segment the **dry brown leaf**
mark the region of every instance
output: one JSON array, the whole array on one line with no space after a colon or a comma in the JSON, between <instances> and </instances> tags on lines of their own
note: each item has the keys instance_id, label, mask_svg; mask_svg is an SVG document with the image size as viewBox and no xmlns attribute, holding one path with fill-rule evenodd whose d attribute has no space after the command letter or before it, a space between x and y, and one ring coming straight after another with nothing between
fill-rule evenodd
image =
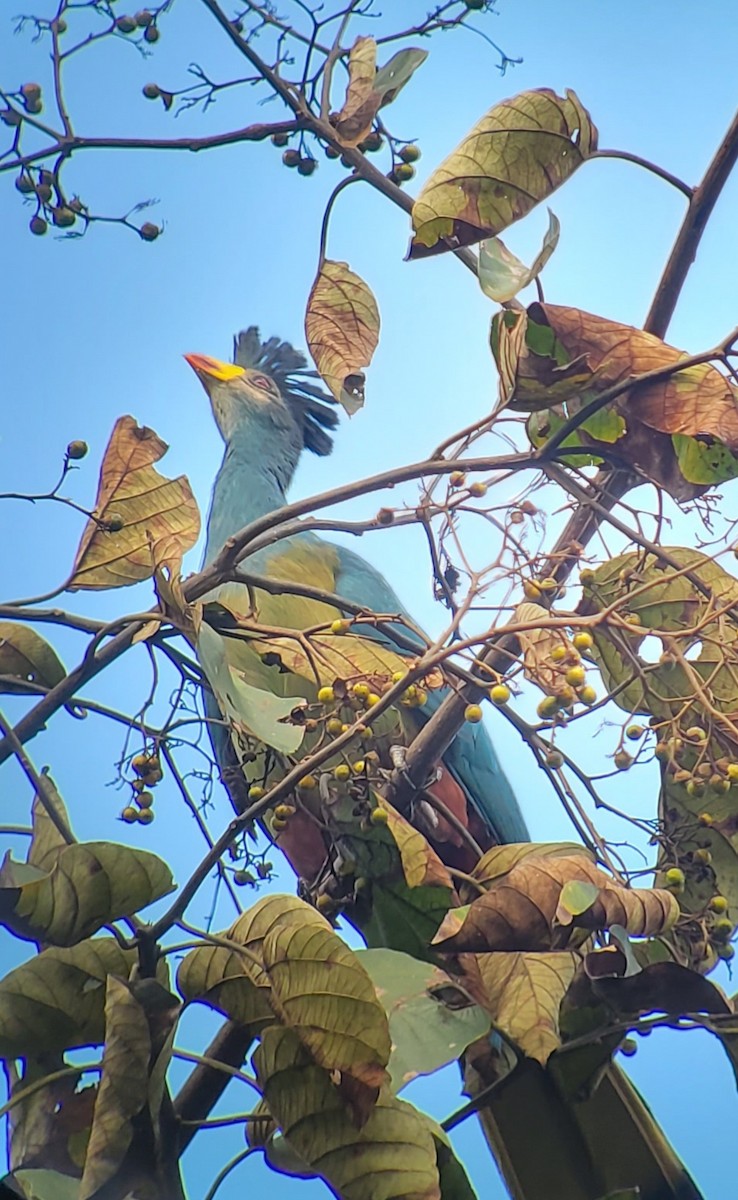
<instances>
[{"instance_id":1,"label":"dry brown leaf","mask_svg":"<svg viewBox=\"0 0 738 1200\"><path fill-rule=\"evenodd\" d=\"M561 1002L573 978L579 962L579 955L570 951L536 953L499 953L477 955L477 962L487 996L486 1007L496 1026L514 1041L527 1056L536 1059L543 1065L560 1045L559 1014Z\"/></svg>"},{"instance_id":2,"label":"dry brown leaf","mask_svg":"<svg viewBox=\"0 0 738 1200\"><path fill-rule=\"evenodd\" d=\"M495 881L506 875L519 863L528 858L535 857L553 857L577 855L588 857L592 863L596 859L585 847L573 842L549 843L512 843L493 847L484 854L475 867L472 876L482 887L487 888ZM467 889L468 895L462 891L462 899L473 899L479 894L477 889Z\"/></svg>"},{"instance_id":3,"label":"dry brown leaf","mask_svg":"<svg viewBox=\"0 0 738 1200\"><path fill-rule=\"evenodd\" d=\"M525 677L550 695L559 696L571 690L565 679L566 671L571 664L562 662L556 663L551 659L552 652L560 648L568 649L569 644L563 630L544 627L551 616L547 609L533 603L525 602L517 606L513 619L517 623L530 623L538 626L519 633L517 636L522 650Z\"/></svg>"},{"instance_id":4,"label":"dry brown leaf","mask_svg":"<svg viewBox=\"0 0 738 1200\"><path fill-rule=\"evenodd\" d=\"M330 118L338 139L344 146L355 147L370 132L374 118L383 102L382 93L374 90L376 70L376 42L372 37L362 36L357 38L350 51L348 64L349 80L345 100L341 110Z\"/></svg>"},{"instance_id":5,"label":"dry brown leaf","mask_svg":"<svg viewBox=\"0 0 738 1200\"><path fill-rule=\"evenodd\" d=\"M309 295L305 321L306 339L310 353L321 376L335 397L351 416L364 404L364 377L362 368L368 366L378 343L380 324L379 311L373 295L366 283L343 262L324 260Z\"/></svg>"},{"instance_id":6,"label":"dry brown leaf","mask_svg":"<svg viewBox=\"0 0 738 1200\"><path fill-rule=\"evenodd\" d=\"M116 422L102 462L94 513L97 520L108 521L115 517L123 523L117 533L101 529L95 521L88 522L78 548L69 590L112 588L133 584L151 577L157 567L178 571L183 554L196 542L200 528L200 514L186 477L168 480L152 466L165 454L168 447L151 428L138 426L131 416L123 416Z\"/></svg>"},{"instance_id":7,"label":"dry brown leaf","mask_svg":"<svg viewBox=\"0 0 738 1200\"><path fill-rule=\"evenodd\" d=\"M629 412L651 428L664 433L690 435L706 434L718 439L733 450L738 449L738 406L728 381L712 364L699 364L674 374L660 382L644 385L625 394L617 404L626 416ZM597 379L598 391L626 381L629 377L671 366L688 356L682 351L641 330L569 307L544 304L529 309L539 308L572 361L583 356Z\"/></svg>"},{"instance_id":8,"label":"dry brown leaf","mask_svg":"<svg viewBox=\"0 0 738 1200\"><path fill-rule=\"evenodd\" d=\"M657 934L671 927L679 916L679 905L672 893L662 889L627 889L620 886L582 854L556 857L529 856L491 886L484 896L472 902L460 929L448 936L442 923L433 943L445 952L544 951L563 948L578 930L604 929L615 923L637 936ZM562 891L576 884L593 887L594 895L583 910L575 914L562 908Z\"/></svg>"}]
</instances>

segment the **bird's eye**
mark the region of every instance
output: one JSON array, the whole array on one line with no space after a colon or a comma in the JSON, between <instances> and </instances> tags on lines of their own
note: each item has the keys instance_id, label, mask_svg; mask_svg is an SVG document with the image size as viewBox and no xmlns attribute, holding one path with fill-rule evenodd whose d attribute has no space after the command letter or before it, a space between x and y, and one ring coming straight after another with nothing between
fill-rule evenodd
<instances>
[{"instance_id":1,"label":"bird's eye","mask_svg":"<svg viewBox=\"0 0 738 1200\"><path fill-rule=\"evenodd\" d=\"M252 377L251 382L257 387L266 391L272 391L272 383L266 376L260 375Z\"/></svg>"}]
</instances>

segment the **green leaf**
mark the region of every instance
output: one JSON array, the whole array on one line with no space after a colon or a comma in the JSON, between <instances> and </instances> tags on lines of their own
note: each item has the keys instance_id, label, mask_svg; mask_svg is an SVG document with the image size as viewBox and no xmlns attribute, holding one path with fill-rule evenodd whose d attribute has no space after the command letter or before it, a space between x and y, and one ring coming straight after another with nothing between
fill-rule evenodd
<instances>
[{"instance_id":1,"label":"green leaf","mask_svg":"<svg viewBox=\"0 0 738 1200\"><path fill-rule=\"evenodd\" d=\"M0 676L9 676L51 689L66 676L66 672L54 649L30 627L11 621L0 621ZM0 694L12 694L29 695L27 690L13 684L10 680L4 679L0 683Z\"/></svg>"},{"instance_id":2,"label":"green leaf","mask_svg":"<svg viewBox=\"0 0 738 1200\"><path fill-rule=\"evenodd\" d=\"M685 434L673 434L672 442L680 470L685 479L694 484L714 485L738 477L738 458L722 443L712 438L691 437Z\"/></svg>"},{"instance_id":3,"label":"green leaf","mask_svg":"<svg viewBox=\"0 0 738 1200\"><path fill-rule=\"evenodd\" d=\"M561 224L549 208L549 224L541 249L529 268L510 252L500 238L485 239L480 245L478 278L482 291L490 298L499 303L506 303L537 278L558 245Z\"/></svg>"},{"instance_id":4,"label":"green leaf","mask_svg":"<svg viewBox=\"0 0 738 1200\"><path fill-rule=\"evenodd\" d=\"M561 98L549 89L530 90L494 106L430 176L413 205L412 220L415 232L408 257L418 258L468 245L497 234L523 216L565 182L597 147L597 130L573 90Z\"/></svg>"},{"instance_id":5,"label":"green leaf","mask_svg":"<svg viewBox=\"0 0 738 1200\"><path fill-rule=\"evenodd\" d=\"M559 897L558 908L570 916L578 916L590 909L599 897L599 888L593 884L580 880L569 880L564 884Z\"/></svg>"},{"instance_id":6,"label":"green leaf","mask_svg":"<svg viewBox=\"0 0 738 1200\"><path fill-rule=\"evenodd\" d=\"M304 706L305 700L298 696L280 697L266 690L254 687L246 682L241 672L228 663L224 639L203 621L197 637L197 654L223 715L238 730L254 737L284 754L296 753L304 737L304 726L290 722L289 718L294 709Z\"/></svg>"},{"instance_id":7,"label":"green leaf","mask_svg":"<svg viewBox=\"0 0 738 1200\"><path fill-rule=\"evenodd\" d=\"M21 1197L25 1200L80 1200L80 1180L53 1170L35 1169L18 1169L0 1181L3 1197L7 1196L9 1200L14 1196ZM11 1183L18 1186L11 1190Z\"/></svg>"},{"instance_id":8,"label":"green leaf","mask_svg":"<svg viewBox=\"0 0 738 1200\"><path fill-rule=\"evenodd\" d=\"M359 950L356 955L369 975L388 1017L392 1049L388 1067L393 1089L396 1093L420 1074L430 1074L460 1057L469 1044L488 1033L490 1026L489 1016L439 968L400 952L387 949Z\"/></svg>"},{"instance_id":9,"label":"green leaf","mask_svg":"<svg viewBox=\"0 0 738 1200\"><path fill-rule=\"evenodd\" d=\"M64 826L70 828L69 816L63 801L52 779L48 774L42 773L40 777L40 784L43 789L43 801L38 794L34 799L32 809L32 824L33 834L26 861L44 873L52 869L59 855L69 844L49 814L49 809L53 809Z\"/></svg>"},{"instance_id":10,"label":"green leaf","mask_svg":"<svg viewBox=\"0 0 738 1200\"><path fill-rule=\"evenodd\" d=\"M369 912L356 912L356 923L370 948L383 947L405 952L415 958L430 959L429 944L450 906L452 894L445 888L423 886L411 888L402 880L391 884L375 883L372 888L372 903Z\"/></svg>"},{"instance_id":11,"label":"green leaf","mask_svg":"<svg viewBox=\"0 0 738 1200\"><path fill-rule=\"evenodd\" d=\"M18 886L3 887L0 893L0 922L21 938L62 946L71 946L87 938L103 926L117 919L133 915L142 908L172 891L174 887L169 867L153 853L109 842L91 842L71 845L60 851L52 868L47 874Z\"/></svg>"},{"instance_id":12,"label":"green leaf","mask_svg":"<svg viewBox=\"0 0 738 1200\"><path fill-rule=\"evenodd\" d=\"M0 982L0 1057L11 1058L52 1052L101 1043L104 1038L104 1011L105 981L109 974L127 977L138 958L136 951L124 951L113 938L95 938L80 943L69 949L48 948L8 973ZM162 963L164 975L167 967Z\"/></svg>"},{"instance_id":13,"label":"green leaf","mask_svg":"<svg viewBox=\"0 0 738 1200\"><path fill-rule=\"evenodd\" d=\"M373 83L374 91L380 93L382 97L380 107L392 102L414 73L425 61L428 56L428 51L415 47L407 47L397 52L381 67L377 70Z\"/></svg>"}]
</instances>

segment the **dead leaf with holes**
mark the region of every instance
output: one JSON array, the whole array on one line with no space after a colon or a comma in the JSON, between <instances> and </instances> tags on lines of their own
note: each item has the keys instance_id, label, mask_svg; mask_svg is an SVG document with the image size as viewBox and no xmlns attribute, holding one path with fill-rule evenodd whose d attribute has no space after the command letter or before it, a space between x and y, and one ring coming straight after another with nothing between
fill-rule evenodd
<instances>
[{"instance_id":1,"label":"dead leaf with holes","mask_svg":"<svg viewBox=\"0 0 738 1200\"><path fill-rule=\"evenodd\" d=\"M151 428L139 426L131 416L123 416L116 422L103 458L94 513L96 520L88 522L78 548L71 579L67 586L69 590L90 590L127 586L152 577L157 567L178 571L184 553L196 543L200 528L200 514L185 475L170 481L152 466L166 453L168 447ZM101 526L100 522L113 522L113 530Z\"/></svg>"},{"instance_id":2,"label":"dead leaf with holes","mask_svg":"<svg viewBox=\"0 0 738 1200\"><path fill-rule=\"evenodd\" d=\"M369 366L379 338L380 316L376 301L368 285L343 262L324 260L311 290L305 317L305 329L308 348L319 373L332 393L351 416L364 404L364 376L362 368Z\"/></svg>"},{"instance_id":3,"label":"dead leaf with holes","mask_svg":"<svg viewBox=\"0 0 738 1200\"><path fill-rule=\"evenodd\" d=\"M529 856L492 884L484 895L471 903L461 926L447 936L448 925L444 921L432 942L443 953L509 951L551 951L581 944L591 932L617 924L639 937L668 931L679 916L679 905L672 893L662 889L625 889L598 868L583 854L553 856Z\"/></svg>"}]
</instances>

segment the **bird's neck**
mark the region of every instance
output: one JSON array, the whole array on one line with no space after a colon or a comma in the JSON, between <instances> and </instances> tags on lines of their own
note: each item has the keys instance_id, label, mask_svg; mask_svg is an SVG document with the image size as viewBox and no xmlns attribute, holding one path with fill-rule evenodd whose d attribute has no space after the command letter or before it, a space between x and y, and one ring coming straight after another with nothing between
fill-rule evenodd
<instances>
[{"instance_id":1,"label":"bird's neck","mask_svg":"<svg viewBox=\"0 0 738 1200\"><path fill-rule=\"evenodd\" d=\"M208 564L217 554L227 539L254 520L287 504L286 493L297 465L300 450L280 444L279 450L269 444L269 440L252 437L233 438L227 445L223 461L214 485L208 517L204 565Z\"/></svg>"}]
</instances>

